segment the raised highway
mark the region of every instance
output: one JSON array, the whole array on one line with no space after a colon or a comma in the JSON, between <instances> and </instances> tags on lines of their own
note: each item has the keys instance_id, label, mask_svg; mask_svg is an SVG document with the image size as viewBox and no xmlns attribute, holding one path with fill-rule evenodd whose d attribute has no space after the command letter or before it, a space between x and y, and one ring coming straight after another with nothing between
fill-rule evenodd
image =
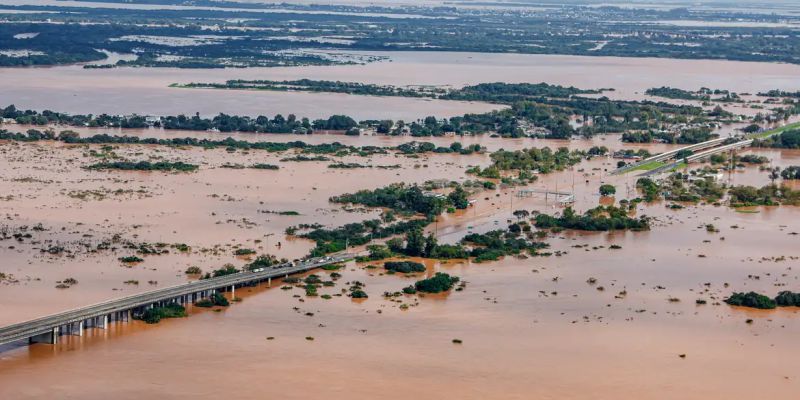
<instances>
[{"instance_id":1,"label":"raised highway","mask_svg":"<svg viewBox=\"0 0 800 400\"><path fill-rule=\"evenodd\" d=\"M685 161L689 162L702 160L714 154L749 146L753 143L754 139L765 139L791 129L800 129L800 122L795 122L777 128L739 137L740 140L736 142L725 144L725 140L731 140L731 138L718 138L692 145L686 146L665 152L616 169L611 172L612 175L624 173L635 169L643 165L651 163L664 161L673 158L680 152L689 150L694 153L680 160L676 160L670 163L649 170L641 174L643 176L649 176L672 170ZM704 150L700 152L695 152L699 150Z\"/></svg>"},{"instance_id":2,"label":"raised highway","mask_svg":"<svg viewBox=\"0 0 800 400\"><path fill-rule=\"evenodd\" d=\"M341 254L327 257L309 259L294 263L281 264L253 271L246 271L213 278L205 279L119 298L35 319L0 328L0 345L26 340L30 343L36 342L57 343L59 335L82 335L84 329L91 327L105 329L110 321L126 321L150 308L175 303L188 305L222 290L235 291L236 286L250 285L315 269L326 265L338 263L354 258L353 254Z\"/></svg>"},{"instance_id":3,"label":"raised highway","mask_svg":"<svg viewBox=\"0 0 800 400\"><path fill-rule=\"evenodd\" d=\"M700 150L720 145L727 139L725 138L717 138L707 141L682 147L662 153L646 158L634 163L623 166L612 171L611 174L621 174L641 166L649 163L663 161L675 157L680 151L693 151Z\"/></svg>"}]
</instances>

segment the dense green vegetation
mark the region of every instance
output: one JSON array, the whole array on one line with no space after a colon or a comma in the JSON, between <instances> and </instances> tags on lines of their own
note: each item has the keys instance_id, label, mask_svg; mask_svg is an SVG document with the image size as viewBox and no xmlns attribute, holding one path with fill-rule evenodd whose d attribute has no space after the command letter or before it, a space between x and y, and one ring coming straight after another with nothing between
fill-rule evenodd
<instances>
[{"instance_id":1,"label":"dense green vegetation","mask_svg":"<svg viewBox=\"0 0 800 400\"><path fill-rule=\"evenodd\" d=\"M780 291L774 300L777 306L785 307L789 306L800 307L800 293L796 293L789 291Z\"/></svg>"},{"instance_id":2,"label":"dense green vegetation","mask_svg":"<svg viewBox=\"0 0 800 400\"><path fill-rule=\"evenodd\" d=\"M436 153L456 153L466 155L482 152L484 149L481 145L475 144L465 147L459 142L453 142L449 147L438 146L430 142L421 142L413 141L411 142L401 144L396 147L397 150L405 154L422 154L431 152Z\"/></svg>"},{"instance_id":3,"label":"dense green vegetation","mask_svg":"<svg viewBox=\"0 0 800 400\"><path fill-rule=\"evenodd\" d=\"M452 196L440 196L424 193L422 189L415 185L406 185L401 183L391 185L373 190L362 190L355 193L331 197L330 201L336 203L344 203L359 204L370 207L382 207L405 213L417 213L429 216L439 215L448 205L461 209L466 208L468 204L464 190L460 186L455 188Z\"/></svg>"},{"instance_id":4,"label":"dense green vegetation","mask_svg":"<svg viewBox=\"0 0 800 400\"><path fill-rule=\"evenodd\" d=\"M800 192L789 187L770 184L760 188L742 185L730 187L726 187L717 183L712 177L702 178L704 169L687 174L675 173L664 179L657 182L649 178L640 178L637 182L637 187L643 194L645 200L649 202L662 198L673 201L690 202L706 201L711 202L719 202L727 193L729 205L733 207L752 206L795 205L800 204ZM696 175L702 179L688 179L692 174ZM711 173L717 173L713 169Z\"/></svg>"},{"instance_id":5,"label":"dense green vegetation","mask_svg":"<svg viewBox=\"0 0 800 400\"><path fill-rule=\"evenodd\" d=\"M646 90L645 94L653 96L663 97L672 99L693 100L703 100L709 98L706 96L699 95L693 92L681 89L668 87L661 87L659 88L651 88Z\"/></svg>"},{"instance_id":6,"label":"dense green vegetation","mask_svg":"<svg viewBox=\"0 0 800 400\"><path fill-rule=\"evenodd\" d=\"M181 305L177 303L170 303L164 306L149 308L144 311L141 315L135 315L134 318L141 320L149 324L157 324L161 319L186 317L187 316L185 308Z\"/></svg>"},{"instance_id":7,"label":"dense green vegetation","mask_svg":"<svg viewBox=\"0 0 800 400\"><path fill-rule=\"evenodd\" d=\"M272 164L258 163L253 165L249 168L257 169L270 170L278 170L279 166Z\"/></svg>"},{"instance_id":8,"label":"dense green vegetation","mask_svg":"<svg viewBox=\"0 0 800 400\"><path fill-rule=\"evenodd\" d=\"M517 171L516 179L525 182L534 181L536 173L546 174L555 171L559 171L581 162L588 154L578 150L570 150L564 146L554 151L548 147L542 148L533 148L511 151L501 149L491 154L492 165L482 169L476 166L467 170L467 173L476 175L483 178L498 179L504 178L503 171Z\"/></svg>"},{"instance_id":9,"label":"dense green vegetation","mask_svg":"<svg viewBox=\"0 0 800 400\"><path fill-rule=\"evenodd\" d=\"M628 132L623 133L621 141L631 143L649 143L657 140L665 143L682 144L695 144L710 140L718 137L719 135L714 133L710 127L704 126L696 126L698 127L685 128L678 130L661 130L657 131L653 130Z\"/></svg>"},{"instance_id":10,"label":"dense green vegetation","mask_svg":"<svg viewBox=\"0 0 800 400\"><path fill-rule=\"evenodd\" d=\"M714 113L705 114L702 108L691 106L682 106L661 102L640 102L611 100L605 97L596 98L579 96L587 94L599 94L599 90L588 90L545 84L509 83L486 83L448 90L427 88L415 90L387 86L367 85L357 83L302 80L279 84L282 89L289 86L299 90L327 91L361 94L383 94L395 96L426 97L455 100L483 101L509 105L508 109L481 114L472 114L446 119L439 119L433 116L410 122L385 120L381 121L362 121L360 126L374 129L378 134L422 136L439 136L451 133L458 134L476 134L492 132L504 137L543 136L554 138L567 138L577 134L588 136L600 133L621 132L633 129L644 130L689 122L700 124ZM206 122L198 117L194 123L180 125L187 129L221 129L212 121ZM569 122L574 116L584 123L576 129ZM211 87L225 87L225 84L210 84ZM243 81L237 81L233 86L240 87ZM270 83L267 87L275 87L276 83ZM320 129L315 122L313 129ZM442 151L447 148L435 148Z\"/></svg>"},{"instance_id":11,"label":"dense green vegetation","mask_svg":"<svg viewBox=\"0 0 800 400\"><path fill-rule=\"evenodd\" d=\"M777 307L800 307L800 293L796 293L789 291L782 291L773 299L761 294L752 291L747 293L741 292L735 292L728 298L724 301L730 305L739 306L762 309L773 309Z\"/></svg>"},{"instance_id":12,"label":"dense green vegetation","mask_svg":"<svg viewBox=\"0 0 800 400\"><path fill-rule=\"evenodd\" d=\"M446 273L438 272L432 277L418 281L414 284L414 289L419 292L428 293L441 293L449 290L460 280L458 277L452 276Z\"/></svg>"},{"instance_id":13,"label":"dense green vegetation","mask_svg":"<svg viewBox=\"0 0 800 400\"><path fill-rule=\"evenodd\" d=\"M544 214L537 215L535 219L535 227L543 229L559 228L592 231L629 230L639 231L644 230L649 230L650 226L649 218L645 216L638 218L633 218L629 217L625 209L612 206L599 206L589 210L583 215L577 215L570 206L565 209L560 217L556 217Z\"/></svg>"},{"instance_id":14,"label":"dense green vegetation","mask_svg":"<svg viewBox=\"0 0 800 400\"><path fill-rule=\"evenodd\" d=\"M105 114L95 115L73 115L46 110L41 112L30 110L18 110L13 104L0 110L0 117L11 119L20 124L44 125L49 124L57 124L73 126L137 128L143 128L151 125L169 130L179 130L233 132L274 133L310 133L315 130L328 130L345 131L358 125L351 117L342 115L333 115L328 118L311 121L307 118L297 118L293 113L285 117L279 114L271 118L264 116L255 117L220 114L212 118L203 118L198 115L191 116L181 115L160 117L156 122L150 122L143 116L113 116Z\"/></svg>"},{"instance_id":15,"label":"dense green vegetation","mask_svg":"<svg viewBox=\"0 0 800 400\"><path fill-rule=\"evenodd\" d=\"M611 196L615 194L616 192L616 188L612 185L608 184L604 184L600 186L598 191L601 196Z\"/></svg>"},{"instance_id":16,"label":"dense green vegetation","mask_svg":"<svg viewBox=\"0 0 800 400\"><path fill-rule=\"evenodd\" d=\"M784 168L780 173L782 178L785 179L792 180L796 180L800 179L800 166L791 166Z\"/></svg>"},{"instance_id":17,"label":"dense green vegetation","mask_svg":"<svg viewBox=\"0 0 800 400\"><path fill-rule=\"evenodd\" d=\"M214 278L241 272L231 264L227 264L221 268L212 271L205 274L202 279Z\"/></svg>"},{"instance_id":18,"label":"dense green vegetation","mask_svg":"<svg viewBox=\"0 0 800 400\"><path fill-rule=\"evenodd\" d=\"M220 293L216 292L207 298L201 299L193 304L198 307L208 308L216 306L226 307L230 304L228 300Z\"/></svg>"},{"instance_id":19,"label":"dense green vegetation","mask_svg":"<svg viewBox=\"0 0 800 400\"><path fill-rule=\"evenodd\" d=\"M729 298L725 299L725 302L730 305L739 306L762 309L772 309L776 308L776 302L768 297L751 291L752 292L744 293L734 292Z\"/></svg>"},{"instance_id":20,"label":"dense green vegetation","mask_svg":"<svg viewBox=\"0 0 800 400\"><path fill-rule=\"evenodd\" d=\"M99 134L83 138L73 131L63 131L58 134L50 130L40 131L32 128L25 133L11 132L0 128L0 140L10 140L24 142L32 142L44 140L54 140L70 144L137 144L175 146L188 146L208 148L225 148L230 151L241 150L261 150L271 152L282 152L292 150L297 150L304 154L328 154L340 156L347 155L356 155L365 156L373 154L384 154L388 152L386 147L366 146L359 147L349 146L336 142L312 145L301 141L279 142L252 142L228 138L220 140L199 139L191 137L166 139L144 138L133 136L117 136L105 134ZM255 164L251 168L276 169L271 164Z\"/></svg>"},{"instance_id":21,"label":"dense green vegetation","mask_svg":"<svg viewBox=\"0 0 800 400\"><path fill-rule=\"evenodd\" d=\"M506 231L500 230L496 230L481 234L475 233L466 235L461 242L471 247L469 255L473 257L475 262L494 261L504 256L525 254L534 256L538 255L538 251L548 247L547 243L530 240L533 236L531 233L530 226L525 222L521 222L510 225ZM521 237L523 230L528 238Z\"/></svg>"},{"instance_id":22,"label":"dense green vegetation","mask_svg":"<svg viewBox=\"0 0 800 400\"><path fill-rule=\"evenodd\" d=\"M388 85L380 85L351 82L316 80L305 79L277 81L271 80L242 80L229 80L224 83L202 83L174 84L173 87L194 88L229 89L267 90L272 91L295 91L341 93L359 95L417 97L433 97L436 92L402 88Z\"/></svg>"},{"instance_id":23,"label":"dense green vegetation","mask_svg":"<svg viewBox=\"0 0 800 400\"><path fill-rule=\"evenodd\" d=\"M137 162L127 161L114 161L112 162L103 162L90 165L85 168L93 170L112 170L135 171L168 171L189 172L197 170L199 166L182 162L171 162L161 161L152 163L148 161L141 161Z\"/></svg>"},{"instance_id":24,"label":"dense green vegetation","mask_svg":"<svg viewBox=\"0 0 800 400\"><path fill-rule=\"evenodd\" d=\"M728 192L730 205L734 207L749 206L755 206L790 205L796 205L800 204L800 191L794 190L786 186L779 186L771 184L758 188L751 186L736 186L729 188Z\"/></svg>"},{"instance_id":25,"label":"dense green vegetation","mask_svg":"<svg viewBox=\"0 0 800 400\"><path fill-rule=\"evenodd\" d=\"M381 220L369 220L357 223L346 224L340 227L330 229L318 227L304 233L297 232L298 228L290 228L287 233L296 234L300 237L316 241L316 246L311 252L311 256L319 256L344 250L346 245L356 246L368 244L372 239L386 238L391 236L421 229L431 222L427 219L412 219L387 225L383 225Z\"/></svg>"},{"instance_id":26,"label":"dense green vegetation","mask_svg":"<svg viewBox=\"0 0 800 400\"><path fill-rule=\"evenodd\" d=\"M645 201L650 202L662 197L666 200L684 202L697 202L701 201L712 202L716 202L723 198L727 190L711 177L702 178L703 170L698 171L693 171L689 174L675 173L657 182L649 178L640 178L637 182L637 188L643 192ZM699 177L703 179L696 179Z\"/></svg>"},{"instance_id":27,"label":"dense green vegetation","mask_svg":"<svg viewBox=\"0 0 800 400\"><path fill-rule=\"evenodd\" d=\"M425 272L426 270L424 264L416 262L410 261L392 261L383 263L384 268L389 271L403 273L410 273Z\"/></svg>"},{"instance_id":28,"label":"dense green vegetation","mask_svg":"<svg viewBox=\"0 0 800 400\"><path fill-rule=\"evenodd\" d=\"M791 149L800 149L800 129L791 129L765 139L758 139L753 142L753 146L758 147L769 147Z\"/></svg>"},{"instance_id":29,"label":"dense green vegetation","mask_svg":"<svg viewBox=\"0 0 800 400\"><path fill-rule=\"evenodd\" d=\"M411 122L385 120L357 122L348 116L340 115L313 121L290 114L287 118L279 114L272 118L264 116L253 117L221 114L209 119L194 115L164 116L153 122L142 116L72 115L47 111L17 110L13 105L3 109L2 116L24 123L37 124L57 123L78 126L141 127L151 125L172 129L230 132L234 131L264 133L310 133L316 130L336 130L358 135L358 128L374 128L377 133L392 135L408 134L416 137L452 134L474 134L491 133L506 137L542 137L566 139L574 135L590 136L601 133L658 130L665 133L669 127L691 123L693 128L685 129L676 141L690 143L710 134L703 124L708 121L728 117L720 108L708 113L699 107L647 101L642 102L611 100L606 97L581 97L580 94L596 94L596 90L585 90L545 84L526 84L486 83L451 90L444 95L435 90L414 91L415 97L422 93L432 93L439 98L488 101L508 105L508 108L481 114L467 114L463 116L441 119L431 116ZM435 147L429 151L448 152L446 147ZM570 123L573 118L582 122L577 128ZM464 149L451 147L452 152L470 152ZM362 84L337 82L346 87ZM397 95L408 92L402 89Z\"/></svg>"}]
</instances>

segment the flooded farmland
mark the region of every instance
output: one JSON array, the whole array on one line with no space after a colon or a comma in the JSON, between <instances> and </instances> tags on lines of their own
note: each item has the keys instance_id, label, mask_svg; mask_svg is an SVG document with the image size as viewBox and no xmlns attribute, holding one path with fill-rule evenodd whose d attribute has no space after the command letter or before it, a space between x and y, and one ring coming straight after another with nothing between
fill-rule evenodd
<instances>
[{"instance_id":1,"label":"flooded farmland","mask_svg":"<svg viewBox=\"0 0 800 400\"><path fill-rule=\"evenodd\" d=\"M83 69L79 66L0 70L0 104L15 104L18 108L49 109L72 113L92 113L160 115L196 114L212 116L221 112L236 115L255 115L294 114L311 118L325 118L334 114L346 114L358 119L396 119L413 120L429 115L448 117L497 109L501 106L477 102L459 102L412 98L356 96L342 94L194 89L170 88L170 83L223 82L230 79L257 79L278 80L311 79L394 85L458 87L485 82L540 82L591 89L614 88L607 96L623 99L642 99L647 88L666 86L695 90L705 87L751 93L779 88L783 90L800 90L800 65L724 61L542 55L429 52L395 52L391 53L359 53L374 56L388 56L391 60L358 65L308 67L193 70L165 68Z\"/></svg>"},{"instance_id":2,"label":"flooded farmland","mask_svg":"<svg viewBox=\"0 0 800 400\"><path fill-rule=\"evenodd\" d=\"M722 303L733 291L755 291L772 295L781 290L797 290L800 267L800 209L791 206L740 208L700 203L672 209L667 201L637 204L634 214L653 217L652 229L644 232L549 232L545 237L551 256L505 258L498 262L425 261L425 273L391 275L367 262L347 262L334 286L319 289L330 298L304 296L302 288L281 282L237 289L239 300L221 311L189 306L189 317L165 320L155 326L136 321L86 331L84 336L62 336L59 344L11 345L0 347L0 399L80 398L87 399L189 398L226 396L241 399L373 398L556 399L616 398L627 399L791 398L800 392L798 336L800 310L794 306L759 312ZM180 146L0 142L0 228L11 237L1 241L0 325L197 279L184 273L192 265L208 272L227 263L240 267L250 260L234 253L242 247L288 259L303 258L315 243L285 234L290 226L319 223L331 228L380 216L380 210L330 203L329 197L401 182L421 184L430 180L466 181L468 167L490 165L490 151L542 147L646 149L655 154L677 147L669 144L622 144L617 134L570 140L510 139L486 136L421 138L440 146L481 144L488 152L467 155L453 154L338 156L328 161L288 161L294 150L284 152ZM175 89L167 86L173 82L306 78L421 85L460 85L497 80L615 88L614 97L639 99L648 87L667 85L696 89L703 86L745 91L800 89L797 66L706 61L434 53L393 53L392 61L356 66L184 71L168 69L88 70L72 67L0 70L0 104L70 112L166 114L186 113L287 114L320 117L342 112L360 118L415 118L479 112L498 107L489 104L323 94ZM455 243L468 233L503 229L516 219L512 211L564 212L551 198L518 196L524 188L573 192L578 213L608 201L597 194L600 184L615 185L616 200L637 198L636 175L610 175L618 160L603 155L541 177L529 186L477 190L468 209L444 214L426 229L444 243ZM299 139L311 144L338 142L355 146L396 146L413 139L405 136L269 135L146 129L69 128L84 136L100 133L162 138L190 137L282 142ZM86 167L105 158L181 161L199 166L196 172L94 171ZM440 270L465 280L465 289L444 294L384 297ZM761 186L769 182L768 173L753 164L721 175L723 184ZM766 156L770 166L800 165L798 150L748 149L742 153ZM350 281L361 281L370 298L359 300L340 295ZM142 247L162 249L134 264L120 261ZM277 171L232 167L259 163L278 165ZM332 162L367 164L367 168L329 169ZM68 277L78 282L66 288L55 288ZM21 131L30 127L5 124L3 128ZM332 271L313 271L328 278Z\"/></svg>"},{"instance_id":3,"label":"flooded farmland","mask_svg":"<svg viewBox=\"0 0 800 400\"><path fill-rule=\"evenodd\" d=\"M47 378L48 387L90 399L109 396L111 388L85 389L89 380L115 381L114 395L124 399L159 393L182 399L194 393L221 395L235 389L240 398L261 398L266 394L302 399L323 392L328 397L427 397L429 392L443 389L462 398L484 398L502 390L505 398L585 398L574 390L590 391L602 397L705 398L713 394L786 396L798 390L793 332L798 328L797 309L750 313L718 303L731 289L773 292L775 285L797 284L796 260L797 254L798 209L792 207L766 208L743 214L727 207L695 206L675 211L657 202L638 208L658 221L650 232L582 234L555 234L545 239L562 257L508 258L498 263L428 262L428 274L442 270L462 277L467 289L444 296L406 296L407 310L380 294L406 286L414 277L384 275L364 264L348 263L339 281L362 280L371 298L358 303L344 296L330 299L295 297L297 290L280 290L280 283L236 290L242 300L220 314L195 308L189 318L165 321L153 327L140 322L114 325L110 330L89 329L84 337L64 337L60 344L4 349L0 363L0 393L5 398L39 398L44 392L34 381ZM329 196L396 182L420 183L430 179L463 177L467 165L488 165L488 155L433 155L418 159L391 155L369 157L374 165L401 164L401 169L331 170L322 162L280 162L281 154L119 145L119 156L145 155L200 164L196 173L102 172L82 169L101 146L3 143L2 191L7 198L0 204L5 226L42 224L32 239L3 243L4 270L20 281L0 287L4 324L117 296L185 282L184 269L194 264L206 270L227 262L244 263L231 252L240 245L288 258L304 256L312 244L302 239L285 240L283 229L307 221L338 225L363 219L370 213L348 212L327 202ZM555 211L543 198L517 198L511 188L480 193L470 211L443 216L435 228L443 242L455 241L467 231L486 231L507 223L513 209ZM578 211L595 206L601 200L594 194L600 181L614 183L623 194L633 178L607 176L614 160L601 157L542 179L533 186L575 190ZM136 242L185 243L190 251L146 256L139 265L127 266L117 260L126 250L87 251L80 246L117 236ZM272 162L281 166L279 171L221 169L224 163ZM776 163L795 163L800 153L762 150ZM750 168L724 179L754 181L764 174ZM73 253L55 256L38 250L58 242ZM587 147L593 142L535 141L536 145ZM55 289L56 282L71 276L79 282L68 289ZM255 380L239 372L254 370L272 378ZM509 149L531 144L493 138ZM299 216L264 215L263 210L299 212ZM125 379L131 370L143 371L142 381ZM715 223L722 232L709 234L702 226ZM114 193L118 187L137 188L133 193ZM702 383L688 378L702 373L708 377ZM378 378L387 374L397 378L388 384ZM647 395L656 386L664 396ZM694 304L700 297L709 300L707 305ZM339 286L322 292L336 294Z\"/></svg>"}]
</instances>

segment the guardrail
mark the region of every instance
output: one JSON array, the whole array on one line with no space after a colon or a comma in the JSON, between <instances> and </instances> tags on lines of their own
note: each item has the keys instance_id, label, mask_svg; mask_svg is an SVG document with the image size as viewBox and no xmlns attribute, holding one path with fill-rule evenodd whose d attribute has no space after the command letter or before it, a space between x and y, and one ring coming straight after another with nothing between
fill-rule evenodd
<instances>
[{"instance_id":1,"label":"guardrail","mask_svg":"<svg viewBox=\"0 0 800 400\"><path fill-rule=\"evenodd\" d=\"M161 302L170 302L178 300L188 300L187 296L194 297L199 294L208 294L212 291L219 289L247 283L254 283L315 269L327 265L342 262L354 257L351 254L338 255L307 260L294 265L284 264L257 272L242 272L209 279L205 279L110 300L0 328L0 344L5 344L44 334L53 333L55 328L85 321L119 312L126 312L136 308L148 306Z\"/></svg>"}]
</instances>

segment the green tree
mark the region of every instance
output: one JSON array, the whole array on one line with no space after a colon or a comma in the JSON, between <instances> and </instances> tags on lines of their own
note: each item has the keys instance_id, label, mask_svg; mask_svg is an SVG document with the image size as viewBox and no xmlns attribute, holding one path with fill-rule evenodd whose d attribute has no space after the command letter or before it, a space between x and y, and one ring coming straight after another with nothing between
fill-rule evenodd
<instances>
[{"instance_id":1,"label":"green tree","mask_svg":"<svg viewBox=\"0 0 800 400\"><path fill-rule=\"evenodd\" d=\"M599 187L599 191L600 195L605 197L608 196L614 195L616 192L616 188L612 185L608 184L604 184Z\"/></svg>"},{"instance_id":2,"label":"green tree","mask_svg":"<svg viewBox=\"0 0 800 400\"><path fill-rule=\"evenodd\" d=\"M448 199L453 206L458 209L465 209L469 206L469 202L466 191L459 185L448 195Z\"/></svg>"},{"instance_id":3,"label":"green tree","mask_svg":"<svg viewBox=\"0 0 800 400\"><path fill-rule=\"evenodd\" d=\"M434 257L437 252L438 243L437 239L432 235L434 234L430 234L425 238L424 255L427 257Z\"/></svg>"},{"instance_id":4,"label":"green tree","mask_svg":"<svg viewBox=\"0 0 800 400\"><path fill-rule=\"evenodd\" d=\"M409 231L406 235L406 243L405 254L412 256L423 256L425 252L425 239L421 229L414 229L416 230Z\"/></svg>"}]
</instances>

